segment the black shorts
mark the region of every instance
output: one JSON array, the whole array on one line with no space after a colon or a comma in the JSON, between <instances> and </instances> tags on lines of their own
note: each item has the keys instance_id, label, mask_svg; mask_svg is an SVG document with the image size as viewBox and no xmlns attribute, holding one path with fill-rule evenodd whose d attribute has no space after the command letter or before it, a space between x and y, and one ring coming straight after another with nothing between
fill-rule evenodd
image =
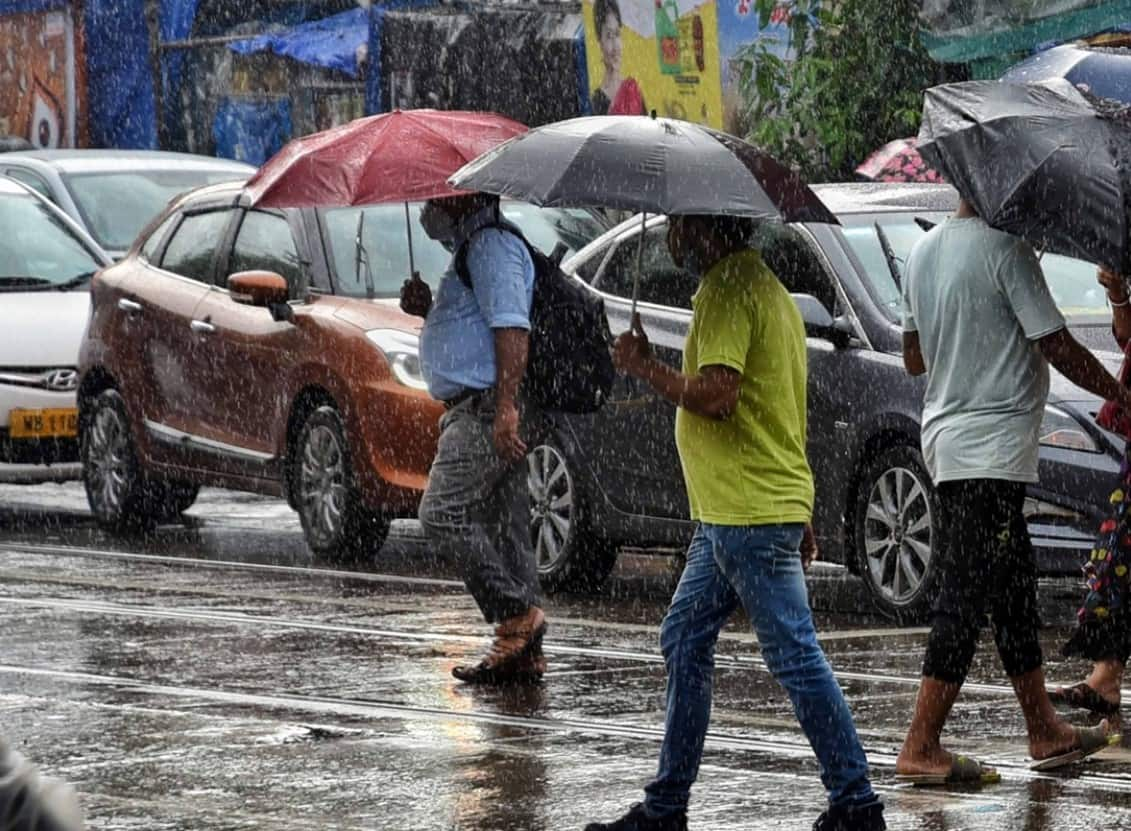
<instances>
[{"instance_id":1,"label":"black shorts","mask_svg":"<svg viewBox=\"0 0 1131 831\"><path fill-rule=\"evenodd\" d=\"M947 542L939 564L940 589L934 608L932 628L922 674L947 682L963 683L974 656L980 632L989 617L1006 674L1013 678L1041 667L1042 657L1038 636L1039 624L1036 590L1036 573L1032 546L1023 512L1025 484L1001 480L976 479L940 483L938 487Z\"/></svg>"}]
</instances>

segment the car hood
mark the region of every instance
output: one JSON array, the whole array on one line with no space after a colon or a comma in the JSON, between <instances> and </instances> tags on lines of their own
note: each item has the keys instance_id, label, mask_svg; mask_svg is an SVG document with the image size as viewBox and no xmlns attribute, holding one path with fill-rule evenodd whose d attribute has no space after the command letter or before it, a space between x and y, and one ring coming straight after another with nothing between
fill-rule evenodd
<instances>
[{"instance_id":1,"label":"car hood","mask_svg":"<svg viewBox=\"0 0 1131 831\"><path fill-rule=\"evenodd\" d=\"M423 323L421 318L405 314L399 307L399 301L394 299L375 299L351 298L343 301L341 305L335 312L335 317L366 331L384 328L419 334Z\"/></svg>"},{"instance_id":2,"label":"car hood","mask_svg":"<svg viewBox=\"0 0 1131 831\"><path fill-rule=\"evenodd\" d=\"M30 292L6 292L0 295L0 330L5 334L0 340L0 367L47 368L77 366L79 349L90 315L90 293L84 289L65 292L52 291Z\"/></svg>"}]
</instances>

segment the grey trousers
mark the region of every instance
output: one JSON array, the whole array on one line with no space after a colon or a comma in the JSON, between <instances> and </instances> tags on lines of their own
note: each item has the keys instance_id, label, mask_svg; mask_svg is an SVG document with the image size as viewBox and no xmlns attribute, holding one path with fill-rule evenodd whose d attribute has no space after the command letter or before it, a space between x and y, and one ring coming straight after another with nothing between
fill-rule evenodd
<instances>
[{"instance_id":1,"label":"grey trousers","mask_svg":"<svg viewBox=\"0 0 1131 831\"><path fill-rule=\"evenodd\" d=\"M508 463L499 457L493 444L494 399L489 395L462 403L443 414L438 448L419 510L419 518L424 531L439 556L453 562L488 623L497 623L525 613L531 606L541 605L535 558L530 535L530 502L526 462ZM529 407L522 407L521 434L529 446L542 439L548 427L545 416Z\"/></svg>"}]
</instances>

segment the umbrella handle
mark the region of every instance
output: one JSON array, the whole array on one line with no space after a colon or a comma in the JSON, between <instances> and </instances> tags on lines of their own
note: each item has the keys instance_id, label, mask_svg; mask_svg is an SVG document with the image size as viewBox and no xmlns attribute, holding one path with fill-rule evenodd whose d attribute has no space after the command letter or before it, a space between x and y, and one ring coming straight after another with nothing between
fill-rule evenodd
<instances>
[{"instance_id":1,"label":"umbrella handle","mask_svg":"<svg viewBox=\"0 0 1131 831\"><path fill-rule=\"evenodd\" d=\"M416 274L413 245L411 220L410 215L409 203L406 201L404 204L408 247L408 251L410 270L410 278Z\"/></svg>"},{"instance_id":2,"label":"umbrella handle","mask_svg":"<svg viewBox=\"0 0 1131 831\"><path fill-rule=\"evenodd\" d=\"M646 228L647 212L642 213L641 229L638 240L631 306L631 319L634 319L636 314L641 277L642 267L642 260Z\"/></svg>"}]
</instances>

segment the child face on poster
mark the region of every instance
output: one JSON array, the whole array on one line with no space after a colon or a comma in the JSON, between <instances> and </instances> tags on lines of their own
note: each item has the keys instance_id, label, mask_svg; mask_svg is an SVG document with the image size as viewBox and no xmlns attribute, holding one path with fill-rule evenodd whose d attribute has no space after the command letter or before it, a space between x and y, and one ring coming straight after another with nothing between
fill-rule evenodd
<instances>
[{"instance_id":1,"label":"child face on poster","mask_svg":"<svg viewBox=\"0 0 1131 831\"><path fill-rule=\"evenodd\" d=\"M621 35L621 28L622 24L620 10L615 0L596 0L594 7L595 20L606 78L619 78L620 73L622 52Z\"/></svg>"}]
</instances>

